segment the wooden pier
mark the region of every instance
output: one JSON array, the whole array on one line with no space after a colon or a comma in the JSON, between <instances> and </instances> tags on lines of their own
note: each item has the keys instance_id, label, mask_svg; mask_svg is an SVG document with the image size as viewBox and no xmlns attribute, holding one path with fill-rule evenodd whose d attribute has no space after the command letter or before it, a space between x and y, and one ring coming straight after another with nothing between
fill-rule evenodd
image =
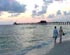
<instances>
[{"instance_id":1,"label":"wooden pier","mask_svg":"<svg viewBox=\"0 0 70 55\"><path fill-rule=\"evenodd\" d=\"M46 24L51 24L62 25L70 25L70 22L49 22Z\"/></svg>"}]
</instances>

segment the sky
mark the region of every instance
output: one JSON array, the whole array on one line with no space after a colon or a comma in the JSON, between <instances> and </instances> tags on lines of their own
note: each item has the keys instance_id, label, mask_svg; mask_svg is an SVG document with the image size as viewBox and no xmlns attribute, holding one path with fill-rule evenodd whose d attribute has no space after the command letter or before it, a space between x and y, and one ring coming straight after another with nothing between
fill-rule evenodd
<instances>
[{"instance_id":1,"label":"sky","mask_svg":"<svg viewBox=\"0 0 70 55\"><path fill-rule=\"evenodd\" d=\"M23 23L21 22L25 23L29 23L38 22L41 20L45 20L49 22L50 21L58 20L57 21L59 20L58 18L61 17L63 18L60 18L60 20L61 21L67 20L65 19L66 15L68 17L70 17L70 0L0 0L0 22L3 22L1 23L6 22L10 22L8 23L12 22L16 22L20 23L18 22ZM69 19L70 18L67 19L68 21ZM60 15L62 16L59 16Z\"/></svg>"}]
</instances>

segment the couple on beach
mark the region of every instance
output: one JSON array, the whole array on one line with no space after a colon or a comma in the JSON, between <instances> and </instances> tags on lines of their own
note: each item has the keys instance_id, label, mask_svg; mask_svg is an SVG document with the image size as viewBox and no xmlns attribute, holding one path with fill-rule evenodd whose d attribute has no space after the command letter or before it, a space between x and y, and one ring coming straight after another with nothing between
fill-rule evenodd
<instances>
[{"instance_id":1,"label":"couple on beach","mask_svg":"<svg viewBox=\"0 0 70 55\"><path fill-rule=\"evenodd\" d=\"M61 25L59 31L58 30L56 26L55 25L53 32L54 44L56 44L56 41L58 37L60 38L59 41L59 43L62 43L62 35L64 35L64 33Z\"/></svg>"}]
</instances>

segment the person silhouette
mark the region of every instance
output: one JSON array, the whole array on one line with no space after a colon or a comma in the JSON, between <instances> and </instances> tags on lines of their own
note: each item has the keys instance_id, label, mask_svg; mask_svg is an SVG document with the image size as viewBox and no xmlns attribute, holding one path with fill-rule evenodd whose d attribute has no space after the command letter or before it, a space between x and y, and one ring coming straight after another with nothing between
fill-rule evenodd
<instances>
[{"instance_id":1,"label":"person silhouette","mask_svg":"<svg viewBox=\"0 0 70 55\"><path fill-rule=\"evenodd\" d=\"M60 40L59 43L62 43L62 35L64 35L63 28L62 30L62 26L60 26L59 33Z\"/></svg>"},{"instance_id":2,"label":"person silhouette","mask_svg":"<svg viewBox=\"0 0 70 55\"><path fill-rule=\"evenodd\" d=\"M58 36L58 31L56 26L55 25L53 32L54 44L55 45L56 45L56 41Z\"/></svg>"}]
</instances>

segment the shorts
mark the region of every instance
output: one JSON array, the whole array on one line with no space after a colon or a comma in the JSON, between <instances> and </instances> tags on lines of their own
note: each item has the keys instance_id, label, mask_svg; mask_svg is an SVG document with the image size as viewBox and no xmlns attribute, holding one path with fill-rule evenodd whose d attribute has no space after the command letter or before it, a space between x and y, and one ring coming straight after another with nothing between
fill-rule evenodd
<instances>
[{"instance_id":1,"label":"shorts","mask_svg":"<svg viewBox=\"0 0 70 55\"><path fill-rule=\"evenodd\" d=\"M53 38L56 40L57 38L58 37Z\"/></svg>"},{"instance_id":2,"label":"shorts","mask_svg":"<svg viewBox=\"0 0 70 55\"><path fill-rule=\"evenodd\" d=\"M57 36L52 38L54 38L56 41L57 37Z\"/></svg>"}]
</instances>

